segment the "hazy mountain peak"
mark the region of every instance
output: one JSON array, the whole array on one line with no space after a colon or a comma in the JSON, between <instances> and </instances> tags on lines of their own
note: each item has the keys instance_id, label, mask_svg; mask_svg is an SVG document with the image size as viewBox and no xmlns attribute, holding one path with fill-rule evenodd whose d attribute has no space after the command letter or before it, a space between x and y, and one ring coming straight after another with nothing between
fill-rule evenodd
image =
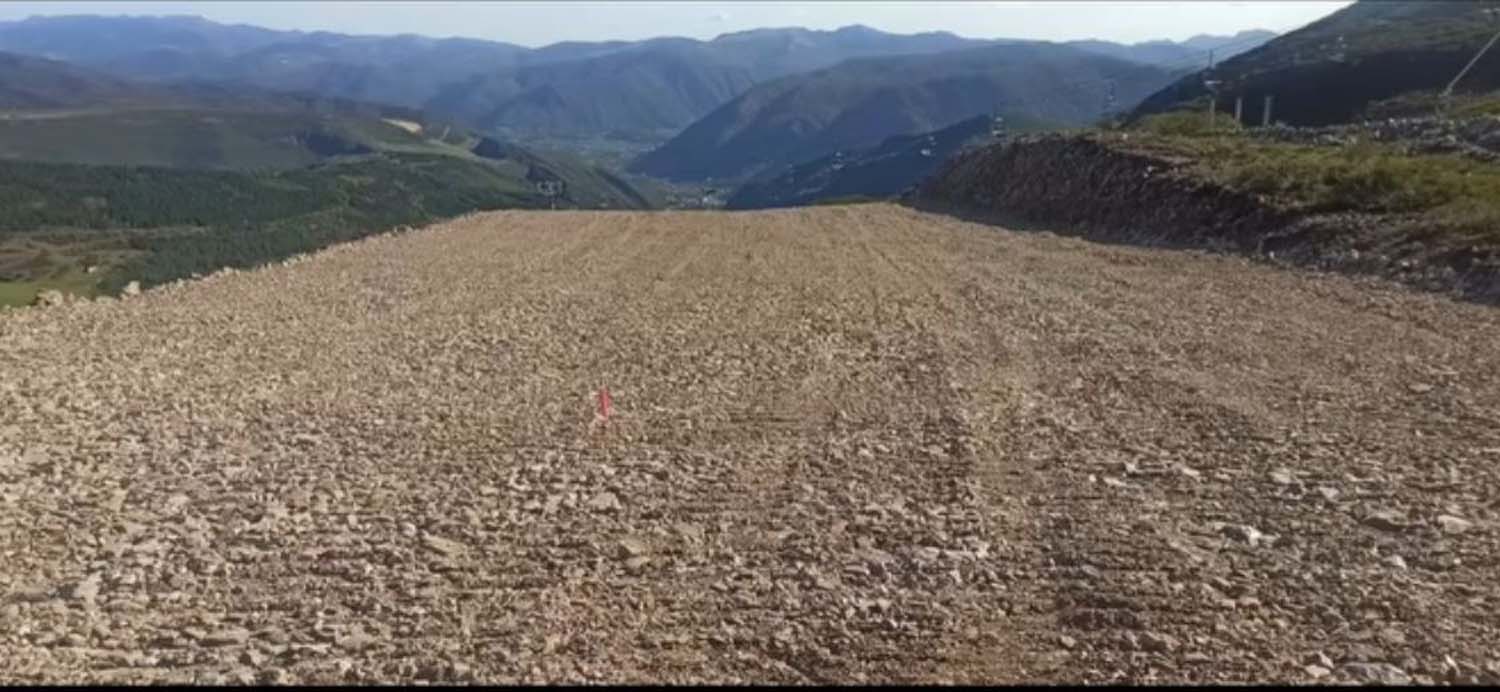
<instances>
[{"instance_id":1,"label":"hazy mountain peak","mask_svg":"<svg viewBox=\"0 0 1500 692\"><path fill-rule=\"evenodd\" d=\"M862 24L852 24L837 28L833 33L840 34L876 34L885 35L887 33Z\"/></svg>"},{"instance_id":2,"label":"hazy mountain peak","mask_svg":"<svg viewBox=\"0 0 1500 692\"><path fill-rule=\"evenodd\" d=\"M1272 39L1278 35L1276 32L1264 29L1250 29L1240 31L1228 36L1220 36L1205 34L1197 34L1180 43L1185 46L1202 49L1210 49L1232 44L1239 45L1247 42L1255 44L1263 43Z\"/></svg>"},{"instance_id":3,"label":"hazy mountain peak","mask_svg":"<svg viewBox=\"0 0 1500 692\"><path fill-rule=\"evenodd\" d=\"M759 39L772 36L795 35L802 35L814 33L813 30L802 27L789 27L760 27L738 31L722 33L709 40L710 43L731 42Z\"/></svg>"},{"instance_id":4,"label":"hazy mountain peak","mask_svg":"<svg viewBox=\"0 0 1500 692\"><path fill-rule=\"evenodd\" d=\"M1274 36L1278 33L1267 29L1258 28L1241 30L1227 37L1200 33L1189 38L1183 43L1190 43L1205 40L1213 40L1226 38L1232 40L1242 38L1259 37L1263 36L1267 37Z\"/></svg>"}]
</instances>

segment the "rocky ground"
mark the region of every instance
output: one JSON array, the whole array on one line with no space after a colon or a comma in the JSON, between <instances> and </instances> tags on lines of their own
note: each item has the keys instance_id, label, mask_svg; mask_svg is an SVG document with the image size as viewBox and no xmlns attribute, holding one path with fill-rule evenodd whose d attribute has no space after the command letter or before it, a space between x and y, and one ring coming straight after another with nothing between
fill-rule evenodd
<instances>
[{"instance_id":1,"label":"rocky ground","mask_svg":"<svg viewBox=\"0 0 1500 692\"><path fill-rule=\"evenodd\" d=\"M1234 258L1096 244L1039 233L1014 233L885 205L746 213L494 213L351 244L282 266L155 289L126 299L0 311L0 682L1229 682L1500 682L1500 311L1379 283L1277 269ZM594 392L608 386L616 415L597 425Z\"/></svg>"}]
</instances>

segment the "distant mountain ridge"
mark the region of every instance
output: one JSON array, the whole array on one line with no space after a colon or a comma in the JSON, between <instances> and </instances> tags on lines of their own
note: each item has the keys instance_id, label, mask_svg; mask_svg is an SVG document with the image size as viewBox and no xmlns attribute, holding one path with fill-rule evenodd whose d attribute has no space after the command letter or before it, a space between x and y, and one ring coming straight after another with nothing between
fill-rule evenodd
<instances>
[{"instance_id":1,"label":"distant mountain ridge","mask_svg":"<svg viewBox=\"0 0 1500 692\"><path fill-rule=\"evenodd\" d=\"M231 85L209 82L156 83L125 79L94 69L39 57L0 52L0 110L13 119L31 112L50 112L62 109L104 112L150 109L236 109L312 111L377 118L383 117L416 120L425 119L420 111L387 104L363 102L305 92L273 91L247 85Z\"/></svg>"},{"instance_id":2,"label":"distant mountain ridge","mask_svg":"<svg viewBox=\"0 0 1500 692\"><path fill-rule=\"evenodd\" d=\"M1222 61L1253 49L1276 37L1277 33L1265 30L1245 30L1230 36L1196 35L1182 42L1156 40L1125 44L1094 40L1068 41L1065 45L1118 58L1168 67L1188 67L1194 64L1205 65L1209 60Z\"/></svg>"},{"instance_id":3,"label":"distant mountain ridge","mask_svg":"<svg viewBox=\"0 0 1500 692\"><path fill-rule=\"evenodd\" d=\"M970 39L942 31L901 36L857 25L829 31L796 28L769 28L722 34L708 41L668 37L642 41L562 42L534 49L502 42L460 38L437 39L411 35L359 36L325 32L280 31L245 25L223 25L196 17L110 17L75 15L0 22L0 50L46 57L98 69L113 76L149 81L245 84L268 90L304 92L416 108L481 129L510 134L542 133L569 136L591 136L612 132L664 139L759 83L829 67L851 59L939 53L993 45L1029 42ZM1181 53L1153 45L1135 47L1091 41L1089 49L1125 59L1157 63Z\"/></svg>"},{"instance_id":4,"label":"distant mountain ridge","mask_svg":"<svg viewBox=\"0 0 1500 692\"><path fill-rule=\"evenodd\" d=\"M219 25L196 17L42 17L0 24L0 49L63 59L125 77L156 81L203 81L243 83L269 89L299 91L420 108L482 128L582 135L608 130L670 134L758 81L827 66L853 57L947 50L986 43L947 34L894 35L855 26L833 31L786 29L727 34L710 41L668 37L635 42L564 42L535 49L476 39L434 39L412 36L354 36L323 32L299 32ZM122 41L119 37L138 34L141 41Z\"/></svg>"},{"instance_id":5,"label":"distant mountain ridge","mask_svg":"<svg viewBox=\"0 0 1500 692\"><path fill-rule=\"evenodd\" d=\"M760 84L701 119L668 142L635 160L631 170L673 180L744 179L772 173L788 165L849 149L871 146L890 136L933 131L977 115L996 114L1021 122L1059 126L1088 124L1102 115L1111 88L1120 104L1127 107L1173 80L1174 74L1160 67L1122 60L1063 45L1046 43L1013 43L928 55L889 57L847 61L830 68Z\"/></svg>"},{"instance_id":6,"label":"distant mountain ridge","mask_svg":"<svg viewBox=\"0 0 1500 692\"><path fill-rule=\"evenodd\" d=\"M0 111L71 108L102 103L113 104L146 101L159 101L170 98L168 90L139 86L122 79L54 60L10 53L0 53Z\"/></svg>"}]
</instances>

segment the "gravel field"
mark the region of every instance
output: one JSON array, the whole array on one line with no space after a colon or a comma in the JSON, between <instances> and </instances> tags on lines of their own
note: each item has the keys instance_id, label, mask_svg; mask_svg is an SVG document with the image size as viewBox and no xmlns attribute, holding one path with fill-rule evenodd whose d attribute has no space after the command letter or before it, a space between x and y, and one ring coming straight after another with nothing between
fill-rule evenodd
<instances>
[{"instance_id":1,"label":"gravel field","mask_svg":"<svg viewBox=\"0 0 1500 692\"><path fill-rule=\"evenodd\" d=\"M0 682L1209 682L1213 681L1500 682L1500 311L1369 281L1288 271L1229 257L1104 245L1039 233L1014 233L884 204L742 213L497 212L350 244L284 265L165 287L126 299L0 313ZM595 391L609 389L616 415L597 425Z\"/></svg>"}]
</instances>

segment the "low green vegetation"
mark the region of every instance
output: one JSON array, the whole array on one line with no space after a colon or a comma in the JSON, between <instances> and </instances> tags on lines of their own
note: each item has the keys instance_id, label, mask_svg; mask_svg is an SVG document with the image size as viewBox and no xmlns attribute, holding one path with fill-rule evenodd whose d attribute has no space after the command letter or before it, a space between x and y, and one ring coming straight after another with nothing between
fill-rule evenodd
<instances>
[{"instance_id":1,"label":"low green vegetation","mask_svg":"<svg viewBox=\"0 0 1500 692\"><path fill-rule=\"evenodd\" d=\"M40 291L52 289L83 296L98 294L99 285L112 270L128 263L143 253L130 248L128 234L135 231L78 229L39 231L21 233L0 231L0 305L27 305Z\"/></svg>"},{"instance_id":2,"label":"low green vegetation","mask_svg":"<svg viewBox=\"0 0 1500 692\"><path fill-rule=\"evenodd\" d=\"M1243 132L1243 126L1233 118L1233 114L1218 113L1211 119L1206 110L1206 100L1201 109L1175 111L1148 116L1142 119L1135 125L1134 129L1153 135L1194 137L1212 135L1228 135Z\"/></svg>"},{"instance_id":3,"label":"low green vegetation","mask_svg":"<svg viewBox=\"0 0 1500 692\"><path fill-rule=\"evenodd\" d=\"M545 202L526 180L490 163L451 156L383 155L277 172L224 172L28 163L0 163L0 304L27 304L42 290L53 288L81 295L115 291L131 280L148 286L228 267L250 267L405 225L417 225L475 210L543 206Z\"/></svg>"},{"instance_id":4,"label":"low green vegetation","mask_svg":"<svg viewBox=\"0 0 1500 692\"><path fill-rule=\"evenodd\" d=\"M16 306L30 304L40 292L47 290L57 290L70 294L85 297L93 297L99 293L99 286L93 278L80 272L75 268L69 268L65 274L50 277L38 281L0 282L0 306Z\"/></svg>"},{"instance_id":5,"label":"low green vegetation","mask_svg":"<svg viewBox=\"0 0 1500 692\"><path fill-rule=\"evenodd\" d=\"M148 286L226 267L246 268L366 236L403 225L417 225L476 210L540 206L542 201L532 188L484 163L457 160L450 157L381 157L358 163L346 163L296 171L277 180L287 188L295 186L318 191L320 203L316 209L272 219L261 224L218 225L191 234L150 234L133 237L130 247L147 252L144 258L113 273L104 285L108 291L133 278ZM295 194L291 189L264 188L272 201L282 194Z\"/></svg>"},{"instance_id":6,"label":"low green vegetation","mask_svg":"<svg viewBox=\"0 0 1500 692\"><path fill-rule=\"evenodd\" d=\"M1444 113L1457 118L1466 118L1488 116L1500 116L1500 90L1483 94L1465 95L1454 100L1454 102L1445 106Z\"/></svg>"},{"instance_id":7,"label":"low green vegetation","mask_svg":"<svg viewBox=\"0 0 1500 692\"><path fill-rule=\"evenodd\" d=\"M1436 233L1455 242L1500 243L1500 167L1455 155L1417 155L1404 152L1391 145L1370 142L1342 145L1312 145L1267 141L1241 136L1171 135L1142 130L1131 134L1128 144L1131 148L1190 162L1192 169L1225 186L1257 195L1286 208L1312 213L1359 212L1378 214L1420 214Z\"/></svg>"},{"instance_id":8,"label":"low green vegetation","mask_svg":"<svg viewBox=\"0 0 1500 692\"><path fill-rule=\"evenodd\" d=\"M1449 156L1410 156L1377 144L1363 144L1340 147L1319 147L1273 144L1245 147L1215 147L1203 164L1234 186L1279 199L1289 200L1314 212L1359 211L1390 213L1432 210L1447 207L1460 200L1492 199L1500 210L1500 174L1490 166Z\"/></svg>"},{"instance_id":9,"label":"low green vegetation","mask_svg":"<svg viewBox=\"0 0 1500 692\"><path fill-rule=\"evenodd\" d=\"M1444 100L1437 91L1419 91L1404 94L1371 104L1366 110L1362 119L1373 120L1397 118L1441 116L1461 119L1491 116L1500 116L1500 91L1490 91L1479 93L1468 93L1456 91Z\"/></svg>"}]
</instances>

